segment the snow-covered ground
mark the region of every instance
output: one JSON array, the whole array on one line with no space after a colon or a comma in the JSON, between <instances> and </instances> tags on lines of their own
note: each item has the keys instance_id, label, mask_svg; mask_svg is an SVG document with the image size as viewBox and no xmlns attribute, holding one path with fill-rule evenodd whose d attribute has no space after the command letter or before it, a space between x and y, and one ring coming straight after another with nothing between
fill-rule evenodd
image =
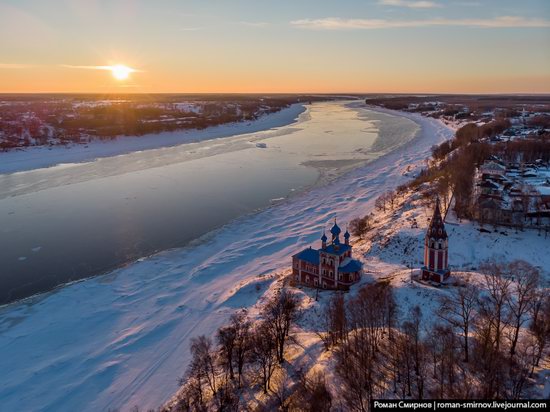
<instances>
[{"instance_id":1,"label":"snow-covered ground","mask_svg":"<svg viewBox=\"0 0 550 412\"><path fill-rule=\"evenodd\" d=\"M458 222L453 212L449 211L446 226L449 237L449 261L452 267L452 274L445 286L437 287L417 281L422 263L424 238L433 210L417 193L408 192L398 198L396 208L374 212L372 228L363 239L352 239L354 257L364 261L365 276L345 295L345 299L351 298L360 290L362 285L380 280L389 281L393 287L401 319L405 320L411 309L418 305L422 308L424 326L442 320L433 314L439 306L441 297L457 292L456 284L471 283L481 289L485 288L484 277L477 270L481 262L493 259L502 263L520 259L537 266L541 273L540 287L550 289L550 256L547 252L550 242L550 238L535 230L516 231L512 229L485 227L481 232L479 225L468 221ZM323 315L328 303L335 292L311 289L306 287L290 287L300 304L301 316L293 330L294 343L288 346L286 358L288 362L275 372L273 391L280 385L288 386L294 381L297 370L310 376L318 371L323 373L333 399L333 405L344 401L340 397L339 377L335 373L336 363L333 351L326 351L318 333L324 331ZM265 275L277 280L269 283L269 289L262 287L262 277L258 277L237 286L241 290L256 291L258 302L247 311L251 320L258 319L266 300L270 299L276 291L285 286L285 280L291 273L290 268ZM547 398L550 393L550 358L542 358L540 367L535 369L535 385L530 393L532 398ZM249 406L263 403L268 399L258 387L245 392L243 397ZM284 369L289 379L283 382L280 377ZM390 398L395 395L391 392L381 396Z\"/></svg>"},{"instance_id":2,"label":"snow-covered ground","mask_svg":"<svg viewBox=\"0 0 550 412\"><path fill-rule=\"evenodd\" d=\"M160 406L177 390L179 377L183 374L189 358L189 339L200 334L212 335L236 308L251 307L273 282L272 272L288 269L291 255L301 248L317 242L322 230L335 216L344 223L371 210L378 195L408 180L407 167L422 165L432 146L452 136L452 131L436 120L406 113L402 115L422 124L421 130L415 138L392 152L350 173L327 186L315 189L256 214L239 219L184 249L167 251L134 263L113 273L70 285L50 293L0 309L0 401L5 410L100 411L117 408L124 412L137 404L142 409Z\"/></svg>"},{"instance_id":3,"label":"snow-covered ground","mask_svg":"<svg viewBox=\"0 0 550 412\"><path fill-rule=\"evenodd\" d=\"M0 174L50 167L58 164L83 162L92 160L97 158L114 156L132 152L164 147L168 147L188 143L242 134L250 133L282 126L292 123L305 109L304 104L297 103L276 113L265 115L254 121L248 122L240 122L211 127L201 130L187 130L146 135L133 137L129 136L122 136L116 139L104 141L97 140L84 144L77 144L66 146L59 146L47 147L43 146L14 150L7 152L0 152Z\"/></svg>"}]
</instances>

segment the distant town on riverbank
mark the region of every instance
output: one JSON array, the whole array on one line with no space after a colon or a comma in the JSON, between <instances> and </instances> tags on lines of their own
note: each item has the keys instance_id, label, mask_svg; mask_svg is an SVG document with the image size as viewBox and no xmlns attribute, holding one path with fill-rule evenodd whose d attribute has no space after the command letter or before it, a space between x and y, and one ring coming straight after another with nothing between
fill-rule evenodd
<instances>
[{"instance_id":1,"label":"distant town on riverbank","mask_svg":"<svg viewBox=\"0 0 550 412\"><path fill-rule=\"evenodd\" d=\"M432 159L411 183L414 188L431 183L432 191L446 200L451 190L454 197L453 206L459 218L475 219L481 223L519 228L527 227L536 228L546 233L550 232L550 96L480 96L399 96L367 98L365 103L392 109L420 113L424 116L437 118L456 131L456 137L432 148Z\"/></svg>"},{"instance_id":2,"label":"distant town on riverbank","mask_svg":"<svg viewBox=\"0 0 550 412\"><path fill-rule=\"evenodd\" d=\"M123 95L47 94L25 95L7 95L0 95L0 151L35 146L55 146L73 144L85 144L95 140L108 140L120 136L138 136L146 134L189 129L200 129L235 122L249 122L271 113L277 112L295 103L327 100L328 96L294 95L201 94L197 95L166 94L150 95L133 94Z\"/></svg>"}]
</instances>

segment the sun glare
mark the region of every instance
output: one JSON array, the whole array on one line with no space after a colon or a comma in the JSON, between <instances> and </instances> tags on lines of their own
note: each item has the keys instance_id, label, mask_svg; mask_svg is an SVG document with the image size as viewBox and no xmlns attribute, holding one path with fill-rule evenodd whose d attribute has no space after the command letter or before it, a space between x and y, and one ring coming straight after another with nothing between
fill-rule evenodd
<instances>
[{"instance_id":1,"label":"sun glare","mask_svg":"<svg viewBox=\"0 0 550 412\"><path fill-rule=\"evenodd\" d=\"M128 78L130 73L132 73L134 70L126 66L120 64L118 65L111 66L111 71L114 78L118 80L124 80Z\"/></svg>"}]
</instances>

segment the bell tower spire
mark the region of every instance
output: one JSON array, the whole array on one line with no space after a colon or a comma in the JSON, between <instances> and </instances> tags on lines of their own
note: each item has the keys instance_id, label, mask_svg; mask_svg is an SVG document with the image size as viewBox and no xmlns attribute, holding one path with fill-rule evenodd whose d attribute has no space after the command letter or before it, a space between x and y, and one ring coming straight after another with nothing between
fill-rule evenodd
<instances>
[{"instance_id":1,"label":"bell tower spire","mask_svg":"<svg viewBox=\"0 0 550 412\"><path fill-rule=\"evenodd\" d=\"M448 237L441 214L439 197L437 197L433 215L427 230L425 237L424 266L422 268L422 279L440 282L444 280L451 274L448 265Z\"/></svg>"}]
</instances>

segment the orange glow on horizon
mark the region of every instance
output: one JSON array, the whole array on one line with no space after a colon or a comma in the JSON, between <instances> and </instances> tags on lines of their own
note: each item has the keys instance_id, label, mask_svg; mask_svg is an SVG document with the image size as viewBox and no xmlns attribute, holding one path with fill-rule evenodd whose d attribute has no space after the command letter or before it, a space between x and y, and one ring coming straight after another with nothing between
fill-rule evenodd
<instances>
[{"instance_id":1,"label":"orange glow on horizon","mask_svg":"<svg viewBox=\"0 0 550 412\"><path fill-rule=\"evenodd\" d=\"M376 68L363 71L362 67L346 69L346 74L325 73L300 67L276 67L269 70L223 70L219 67L208 66L202 70L193 66L181 71L174 66L168 68L158 65L143 71L121 64L103 66L27 67L0 70L0 93L192 93L463 93L550 93L550 75L534 73L530 75L519 75L511 73L490 74L486 73L468 74L445 72L420 76L416 73L385 72ZM112 76L106 77L104 71L109 71Z\"/></svg>"}]
</instances>

